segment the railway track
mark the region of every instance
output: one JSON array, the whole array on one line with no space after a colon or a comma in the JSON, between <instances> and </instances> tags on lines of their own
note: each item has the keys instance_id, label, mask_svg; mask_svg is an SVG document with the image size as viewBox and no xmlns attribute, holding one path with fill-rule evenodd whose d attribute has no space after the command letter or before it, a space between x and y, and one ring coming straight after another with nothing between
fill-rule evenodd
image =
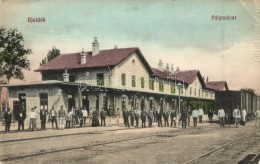
<instances>
[{"instance_id":1,"label":"railway track","mask_svg":"<svg viewBox=\"0 0 260 164\"><path fill-rule=\"evenodd\" d=\"M11 156L1 159L0 160L0 161L5 162L9 162L14 161L21 160L32 157L38 157L50 154L65 152L70 151L78 150L83 149L87 149L99 146L112 144L117 143L127 142L137 140L149 138L156 137L157 142L161 142L167 140L169 136L170 137L174 137L183 134L190 134L190 131L193 131L194 134L198 133L197 131L203 132L213 130L214 128L215 127L211 127L203 126L205 127L201 127L198 129L191 128L189 129L184 129L172 130L165 133L159 134L157 132L149 134L144 136L132 137L131 138L127 137L110 141L106 141L101 143L96 143L85 145L74 147L63 148L55 150L39 151L28 154L19 155ZM17 140L14 142L23 142L28 140L29 139L26 139L22 140ZM67 135L65 136L80 135L84 135L84 133L82 133L78 134ZM43 140L47 138L33 138L33 140L39 139L37 140ZM2 142L2 144L4 144L12 141L7 141L9 142ZM57 137L63 137L66 135L61 135ZM121 130L125 130L127 129L123 129Z\"/></svg>"},{"instance_id":2,"label":"railway track","mask_svg":"<svg viewBox=\"0 0 260 164\"><path fill-rule=\"evenodd\" d=\"M237 138L216 148L201 155L193 159L186 162L185 163L185 164L198 163L199 163L198 161L204 158L206 158L215 153L226 148L228 148L232 145L239 143L240 143L244 140L254 135L256 135L257 132L259 132L259 130L254 130L250 132L250 133ZM259 155L259 153L256 153L258 154L254 154L256 155L251 158L253 159L257 158ZM253 142L257 142L255 137L255 141Z\"/></svg>"}]
</instances>

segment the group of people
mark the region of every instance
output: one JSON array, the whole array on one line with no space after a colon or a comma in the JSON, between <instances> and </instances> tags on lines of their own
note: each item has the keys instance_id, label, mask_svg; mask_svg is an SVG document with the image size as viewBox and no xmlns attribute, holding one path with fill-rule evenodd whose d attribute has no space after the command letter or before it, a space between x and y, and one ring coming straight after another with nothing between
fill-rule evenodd
<instances>
[{"instance_id":1,"label":"group of people","mask_svg":"<svg viewBox=\"0 0 260 164\"><path fill-rule=\"evenodd\" d=\"M87 110L79 109L75 109L74 107L67 113L63 106L62 104L59 111L58 109L58 113L53 106L49 112L47 110L43 109L42 109L38 112L36 111L37 107L36 106L32 107L30 112L26 113L26 111L22 109L17 115L18 129L18 131L23 130L24 130L25 125L24 124L26 118L29 118L29 128L32 132L33 131L38 128L37 127L37 122L39 118L40 120L41 126L41 130L46 130L46 122L50 121L52 124L52 128L61 129L73 127L76 127L76 125L82 126L84 124L85 126L87 115ZM9 132L12 120L13 115L10 108L8 108L6 112L4 114L4 118L3 122L5 123L5 132Z\"/></svg>"},{"instance_id":2,"label":"group of people","mask_svg":"<svg viewBox=\"0 0 260 164\"><path fill-rule=\"evenodd\" d=\"M44 130L46 129L46 122L50 121L52 124L52 128L60 129L69 128L74 128L78 125L81 127L86 124L87 116L89 119L89 125L93 127L102 126L107 126L106 121L108 119L108 126L111 126L111 120L115 118L115 125L119 127L120 110L118 107L114 112L110 105L108 109L101 108L100 114L96 108L90 108L88 112L86 109L72 107L67 113L62 104L57 112L53 106L50 111L43 109L36 113L36 106L32 107L30 112L26 114L25 110L21 110L17 116L18 126L18 131L24 130L24 122L26 118L29 118L29 129L33 131L36 129L37 121L39 117L41 124L41 129ZM191 118L193 119L193 126L197 128L197 122L202 123L202 119L204 112L202 108L191 110L189 106L187 109L181 109L181 111L177 113L176 109L170 110L168 109L164 111L159 108L155 109L143 110L127 110L127 108L122 108L122 114L125 127L136 126L134 127L139 127L139 121L141 120L141 128L152 127L152 122L157 122L158 127L176 127L176 123L178 120L178 126L181 123L182 128L186 128L187 124L189 127ZM244 108L241 112L238 108L233 110L233 116L235 123L235 127L239 127L238 126L241 116L244 123L246 122L246 117L247 113ZM9 107L5 114L4 114L5 132L9 132L12 119L12 113ZM227 117L229 121L230 115L226 114L224 109L220 108L218 111L218 116L221 128L225 126L225 118ZM214 113L212 109L209 109L208 112L209 123L212 124L213 120ZM260 109L258 109L255 114L257 118L258 123L255 123L260 125ZM165 122L163 126L162 120ZM168 123L170 118L170 124Z\"/></svg>"},{"instance_id":3,"label":"group of people","mask_svg":"<svg viewBox=\"0 0 260 164\"><path fill-rule=\"evenodd\" d=\"M178 115L176 109L170 110L168 109L164 111L159 108L155 109L154 110L150 109L147 111L143 110L141 111L137 110L133 110L133 109L128 111L127 108L124 108L123 113L123 118L125 126L126 127L134 126L137 127L139 126L139 120L141 120L142 126L140 127L145 128L146 126L146 122L148 119L148 127L152 127L152 122L157 122L159 128L160 127L167 127L171 126L172 127L176 127L176 122L178 119L178 124L182 123L182 128L186 128L187 125L190 126L190 118L192 117L194 121L194 126L197 126L197 119L199 119L199 122L202 123L202 117L204 114L203 109L199 109L199 110L195 109L191 111L190 107L187 109L182 109ZM129 118L130 120L131 125L130 123L129 125ZM162 121L163 122L165 123L163 125ZM170 119L170 123L169 125L169 121Z\"/></svg>"},{"instance_id":4,"label":"group of people","mask_svg":"<svg viewBox=\"0 0 260 164\"><path fill-rule=\"evenodd\" d=\"M218 117L220 122L220 126L223 127L225 127L225 122L226 118L228 122L230 125L231 118L231 114L233 114L232 115L234 122L234 126L237 128L240 121L240 124L245 125L246 121L247 112L244 108L241 112L239 109L239 107L235 108L237 109L234 109L232 113L228 113L225 113L225 110L222 108L221 107L218 111ZM255 114L257 118L260 117L260 113L259 109L258 109ZM259 115L258 113L259 110Z\"/></svg>"}]
</instances>

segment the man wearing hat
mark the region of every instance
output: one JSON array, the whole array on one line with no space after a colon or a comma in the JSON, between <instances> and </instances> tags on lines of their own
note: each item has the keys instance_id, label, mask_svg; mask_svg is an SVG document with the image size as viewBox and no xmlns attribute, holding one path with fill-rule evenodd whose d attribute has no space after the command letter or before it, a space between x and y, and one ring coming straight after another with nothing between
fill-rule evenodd
<instances>
[{"instance_id":1,"label":"man wearing hat","mask_svg":"<svg viewBox=\"0 0 260 164\"><path fill-rule=\"evenodd\" d=\"M5 132L9 132L10 130L11 122L12 118L12 114L10 108L8 108L7 112L5 112L4 116L5 128Z\"/></svg>"},{"instance_id":2,"label":"man wearing hat","mask_svg":"<svg viewBox=\"0 0 260 164\"><path fill-rule=\"evenodd\" d=\"M45 128L46 122L46 118L48 113L45 109L41 109L40 114L41 128L43 130L47 129Z\"/></svg>"}]
</instances>

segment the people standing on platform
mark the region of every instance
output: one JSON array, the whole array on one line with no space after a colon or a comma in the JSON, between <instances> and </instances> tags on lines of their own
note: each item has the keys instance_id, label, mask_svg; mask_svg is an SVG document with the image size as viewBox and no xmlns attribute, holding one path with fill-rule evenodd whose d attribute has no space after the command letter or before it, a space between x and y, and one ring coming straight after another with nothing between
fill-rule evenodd
<instances>
[{"instance_id":1,"label":"people standing on platform","mask_svg":"<svg viewBox=\"0 0 260 164\"><path fill-rule=\"evenodd\" d=\"M90 106L89 113L89 125L92 125L93 114L93 110Z\"/></svg>"},{"instance_id":2,"label":"people standing on platform","mask_svg":"<svg viewBox=\"0 0 260 164\"><path fill-rule=\"evenodd\" d=\"M126 127L130 128L129 123L129 112L126 107L125 109L124 107L123 115L125 127Z\"/></svg>"},{"instance_id":3,"label":"people standing on platform","mask_svg":"<svg viewBox=\"0 0 260 164\"><path fill-rule=\"evenodd\" d=\"M130 120L131 126L134 126L135 115L135 111L132 109L130 112Z\"/></svg>"},{"instance_id":4,"label":"people standing on platform","mask_svg":"<svg viewBox=\"0 0 260 164\"><path fill-rule=\"evenodd\" d=\"M173 109L170 114L171 122L171 127L173 127L173 123L174 123L174 127L176 127L176 123L177 115L176 110Z\"/></svg>"},{"instance_id":5,"label":"people standing on platform","mask_svg":"<svg viewBox=\"0 0 260 164\"><path fill-rule=\"evenodd\" d=\"M255 113L256 118L255 127L258 127L256 126L260 127L260 108L258 108L258 109Z\"/></svg>"},{"instance_id":6,"label":"people standing on platform","mask_svg":"<svg viewBox=\"0 0 260 164\"><path fill-rule=\"evenodd\" d=\"M156 108L154 108L153 111L153 122L157 122L156 116L157 118L156 113Z\"/></svg>"},{"instance_id":7,"label":"people standing on platform","mask_svg":"<svg viewBox=\"0 0 260 164\"><path fill-rule=\"evenodd\" d=\"M199 123L202 123L202 119L203 119L204 112L202 108L201 107L198 111L199 121Z\"/></svg>"},{"instance_id":8,"label":"people standing on platform","mask_svg":"<svg viewBox=\"0 0 260 164\"><path fill-rule=\"evenodd\" d=\"M209 123L212 124L213 122L213 110L211 109L209 109L208 114Z\"/></svg>"},{"instance_id":9,"label":"people standing on platform","mask_svg":"<svg viewBox=\"0 0 260 164\"><path fill-rule=\"evenodd\" d=\"M241 117L239 107L235 108L237 109L234 109L233 113L233 117L235 120L235 126L237 129L239 121L239 120Z\"/></svg>"},{"instance_id":10,"label":"people standing on platform","mask_svg":"<svg viewBox=\"0 0 260 164\"><path fill-rule=\"evenodd\" d=\"M83 114L82 110L84 109L81 108L77 110L77 116L80 127L82 127L84 118L83 119Z\"/></svg>"},{"instance_id":11,"label":"people standing on platform","mask_svg":"<svg viewBox=\"0 0 260 164\"><path fill-rule=\"evenodd\" d=\"M156 112L157 121L158 123L158 127L162 127L163 126L162 123L162 113L159 107Z\"/></svg>"},{"instance_id":12,"label":"people standing on platform","mask_svg":"<svg viewBox=\"0 0 260 164\"><path fill-rule=\"evenodd\" d=\"M138 108L135 112L135 115L136 127L139 127L139 122L140 114L140 110Z\"/></svg>"},{"instance_id":13,"label":"people standing on platform","mask_svg":"<svg viewBox=\"0 0 260 164\"><path fill-rule=\"evenodd\" d=\"M35 128L36 130L36 122L37 114L35 110L35 108L31 108L31 112L28 113L28 118L30 119L29 128L32 130L30 131L34 131Z\"/></svg>"},{"instance_id":14,"label":"people standing on platform","mask_svg":"<svg viewBox=\"0 0 260 164\"><path fill-rule=\"evenodd\" d=\"M66 126L65 127L67 128L71 128L72 126L72 117L73 113L71 109L67 114L66 117Z\"/></svg>"},{"instance_id":15,"label":"people standing on platform","mask_svg":"<svg viewBox=\"0 0 260 164\"><path fill-rule=\"evenodd\" d=\"M225 125L225 116L226 116L225 112L223 108L220 108L218 111L218 117L220 122L220 126L224 127Z\"/></svg>"},{"instance_id":16,"label":"people standing on platform","mask_svg":"<svg viewBox=\"0 0 260 164\"><path fill-rule=\"evenodd\" d=\"M26 118L26 115L25 110L21 110L18 115L18 131L20 131L21 126L22 128L23 131L24 129L24 122Z\"/></svg>"},{"instance_id":17,"label":"people standing on platform","mask_svg":"<svg viewBox=\"0 0 260 164\"><path fill-rule=\"evenodd\" d=\"M190 116L194 119L193 120L194 127L197 127L197 121L198 115L198 111L195 107L192 111L192 115Z\"/></svg>"},{"instance_id":18,"label":"people standing on platform","mask_svg":"<svg viewBox=\"0 0 260 164\"><path fill-rule=\"evenodd\" d=\"M49 116L52 123L52 128L54 128L53 123L55 123L56 127L56 129L58 129L57 120L57 113L54 109L54 107L52 107L50 111L50 112Z\"/></svg>"},{"instance_id":19,"label":"people standing on platform","mask_svg":"<svg viewBox=\"0 0 260 164\"><path fill-rule=\"evenodd\" d=\"M120 112L118 107L115 113L116 121L116 126L119 126Z\"/></svg>"},{"instance_id":20,"label":"people standing on platform","mask_svg":"<svg viewBox=\"0 0 260 164\"><path fill-rule=\"evenodd\" d=\"M187 125L190 126L190 119L192 111L191 110L190 106L189 105L187 112Z\"/></svg>"},{"instance_id":21,"label":"people standing on platform","mask_svg":"<svg viewBox=\"0 0 260 164\"><path fill-rule=\"evenodd\" d=\"M92 112L92 120L91 125L92 127L96 127L100 126L98 115L98 112L95 107L94 110Z\"/></svg>"},{"instance_id":22,"label":"people standing on platform","mask_svg":"<svg viewBox=\"0 0 260 164\"><path fill-rule=\"evenodd\" d=\"M169 127L169 109L168 109L166 110L165 110L163 114L164 122L164 126L167 127L165 126Z\"/></svg>"},{"instance_id":23,"label":"people standing on platform","mask_svg":"<svg viewBox=\"0 0 260 164\"><path fill-rule=\"evenodd\" d=\"M75 107L73 105L71 109L72 113L72 117L71 126L74 128L76 128L77 122L78 124L77 112Z\"/></svg>"},{"instance_id":24,"label":"people standing on platform","mask_svg":"<svg viewBox=\"0 0 260 164\"><path fill-rule=\"evenodd\" d=\"M186 128L187 124L187 114L188 116L187 111L186 109L182 109L181 112L181 118L182 124L182 128Z\"/></svg>"},{"instance_id":25,"label":"people standing on platform","mask_svg":"<svg viewBox=\"0 0 260 164\"><path fill-rule=\"evenodd\" d=\"M245 123L246 122L246 118L247 112L244 108L242 111L242 119Z\"/></svg>"},{"instance_id":26,"label":"people standing on platform","mask_svg":"<svg viewBox=\"0 0 260 164\"><path fill-rule=\"evenodd\" d=\"M64 129L65 125L65 121L66 113L64 109L63 110L63 105L61 105L61 108L58 113L59 123L59 129Z\"/></svg>"},{"instance_id":27,"label":"people standing on platform","mask_svg":"<svg viewBox=\"0 0 260 164\"><path fill-rule=\"evenodd\" d=\"M35 111L37 115L35 121L35 129L37 129L37 122L39 113L37 111L37 106L34 106L34 111Z\"/></svg>"},{"instance_id":28,"label":"people standing on platform","mask_svg":"<svg viewBox=\"0 0 260 164\"><path fill-rule=\"evenodd\" d=\"M146 122L147 112L143 109L141 112L142 128L146 128Z\"/></svg>"},{"instance_id":29,"label":"people standing on platform","mask_svg":"<svg viewBox=\"0 0 260 164\"><path fill-rule=\"evenodd\" d=\"M113 113L111 105L110 105L107 111L108 122L108 126L111 127L111 120L113 116Z\"/></svg>"},{"instance_id":30,"label":"people standing on platform","mask_svg":"<svg viewBox=\"0 0 260 164\"><path fill-rule=\"evenodd\" d=\"M148 127L152 127L153 117L153 110L151 109L149 109L148 114Z\"/></svg>"},{"instance_id":31,"label":"people standing on platform","mask_svg":"<svg viewBox=\"0 0 260 164\"><path fill-rule=\"evenodd\" d=\"M86 119L88 115L88 114L87 110L84 108L82 108L83 117L84 127L86 123Z\"/></svg>"},{"instance_id":32,"label":"people standing on platform","mask_svg":"<svg viewBox=\"0 0 260 164\"><path fill-rule=\"evenodd\" d=\"M104 127L106 126L106 121L107 113L104 109L103 107L100 113L101 121L101 126L105 126Z\"/></svg>"},{"instance_id":33,"label":"people standing on platform","mask_svg":"<svg viewBox=\"0 0 260 164\"><path fill-rule=\"evenodd\" d=\"M6 112L4 114L5 130L5 132L10 132L10 128L12 119L12 113L10 108L8 108Z\"/></svg>"},{"instance_id":34,"label":"people standing on platform","mask_svg":"<svg viewBox=\"0 0 260 164\"><path fill-rule=\"evenodd\" d=\"M40 118L41 126L41 130L45 130L46 128L46 121L48 113L47 110L46 110L42 108L40 111Z\"/></svg>"}]
</instances>

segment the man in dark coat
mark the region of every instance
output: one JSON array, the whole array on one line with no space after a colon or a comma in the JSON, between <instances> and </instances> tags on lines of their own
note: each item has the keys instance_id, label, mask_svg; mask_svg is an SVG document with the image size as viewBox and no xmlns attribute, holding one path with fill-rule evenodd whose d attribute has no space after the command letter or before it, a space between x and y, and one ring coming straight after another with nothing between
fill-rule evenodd
<instances>
[{"instance_id":1,"label":"man in dark coat","mask_svg":"<svg viewBox=\"0 0 260 164\"><path fill-rule=\"evenodd\" d=\"M19 114L18 115L18 131L20 131L20 127L22 126L22 130L24 130L24 121L26 118L26 114L24 110L20 110Z\"/></svg>"},{"instance_id":2,"label":"man in dark coat","mask_svg":"<svg viewBox=\"0 0 260 164\"><path fill-rule=\"evenodd\" d=\"M142 128L146 128L146 121L147 113L144 109L142 112L141 110L141 116L142 124Z\"/></svg>"},{"instance_id":3,"label":"man in dark coat","mask_svg":"<svg viewBox=\"0 0 260 164\"><path fill-rule=\"evenodd\" d=\"M5 128L5 132L9 132L10 130L11 122L12 118L12 114L10 108L8 108L7 112L4 113Z\"/></svg>"},{"instance_id":4,"label":"man in dark coat","mask_svg":"<svg viewBox=\"0 0 260 164\"><path fill-rule=\"evenodd\" d=\"M152 109L149 109L148 114L148 126L151 127L152 127L153 117L153 113Z\"/></svg>"},{"instance_id":5,"label":"man in dark coat","mask_svg":"<svg viewBox=\"0 0 260 164\"><path fill-rule=\"evenodd\" d=\"M135 113L136 127L140 126L139 125L140 111L138 110L136 110Z\"/></svg>"},{"instance_id":6,"label":"man in dark coat","mask_svg":"<svg viewBox=\"0 0 260 164\"><path fill-rule=\"evenodd\" d=\"M209 123L212 124L213 122L213 113L212 109L209 109L208 113Z\"/></svg>"},{"instance_id":7,"label":"man in dark coat","mask_svg":"<svg viewBox=\"0 0 260 164\"><path fill-rule=\"evenodd\" d=\"M106 126L106 120L105 122L107 115L107 113L104 109L103 107L101 113L100 111L101 122L101 126Z\"/></svg>"},{"instance_id":8,"label":"man in dark coat","mask_svg":"<svg viewBox=\"0 0 260 164\"><path fill-rule=\"evenodd\" d=\"M132 126L134 126L135 114L134 110L132 109L130 112L131 127Z\"/></svg>"},{"instance_id":9,"label":"man in dark coat","mask_svg":"<svg viewBox=\"0 0 260 164\"><path fill-rule=\"evenodd\" d=\"M177 114L175 110L172 110L170 114L171 122L171 127L173 127L173 123L174 123L174 127L176 127L176 124Z\"/></svg>"},{"instance_id":10,"label":"man in dark coat","mask_svg":"<svg viewBox=\"0 0 260 164\"><path fill-rule=\"evenodd\" d=\"M169 118L169 114L168 111L164 111L163 113L164 123L165 128L166 126L169 127L169 120L168 122Z\"/></svg>"},{"instance_id":11,"label":"man in dark coat","mask_svg":"<svg viewBox=\"0 0 260 164\"><path fill-rule=\"evenodd\" d=\"M162 114L159 108L156 112L157 121L158 123L158 127L162 127Z\"/></svg>"},{"instance_id":12,"label":"man in dark coat","mask_svg":"<svg viewBox=\"0 0 260 164\"><path fill-rule=\"evenodd\" d=\"M126 127L130 128L129 123L129 110L128 112L126 107L123 112L123 115L125 126Z\"/></svg>"},{"instance_id":13,"label":"man in dark coat","mask_svg":"<svg viewBox=\"0 0 260 164\"><path fill-rule=\"evenodd\" d=\"M41 109L40 112L40 117L41 125L41 129L44 130L46 129L45 124L46 126L46 118L48 113L47 110L43 109Z\"/></svg>"},{"instance_id":14,"label":"man in dark coat","mask_svg":"<svg viewBox=\"0 0 260 164\"><path fill-rule=\"evenodd\" d=\"M187 110L183 109L181 112L181 117L180 118L182 122L182 128L186 128L187 122Z\"/></svg>"}]
</instances>

